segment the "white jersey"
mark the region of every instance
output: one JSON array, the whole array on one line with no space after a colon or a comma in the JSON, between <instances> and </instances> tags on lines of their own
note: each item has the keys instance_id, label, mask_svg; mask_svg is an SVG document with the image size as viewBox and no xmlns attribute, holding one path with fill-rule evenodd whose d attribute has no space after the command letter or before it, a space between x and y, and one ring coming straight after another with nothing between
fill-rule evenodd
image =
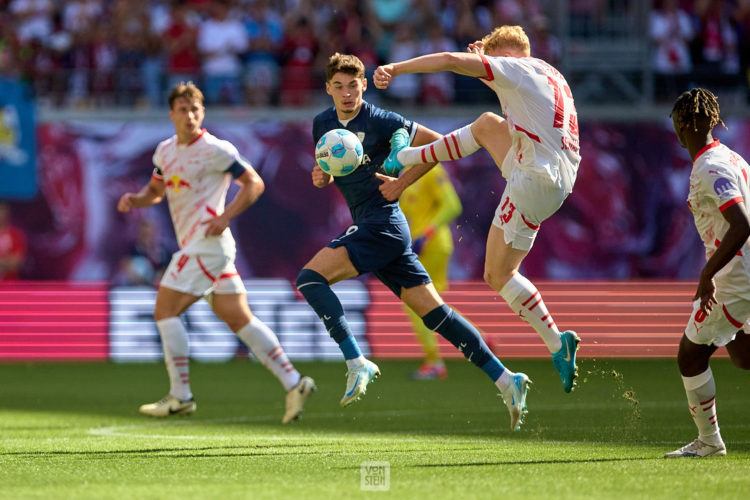
<instances>
[{"instance_id":1,"label":"white jersey","mask_svg":"<svg viewBox=\"0 0 750 500\"><path fill-rule=\"evenodd\" d=\"M500 101L505 117L508 121L513 142L508 155L514 155L516 162L531 172L547 176L567 193L572 192L580 161L577 114L571 91L564 77L553 67L542 60L530 57L522 58L481 56L487 71L486 79L490 81ZM504 161L503 174L507 179L509 172Z\"/></svg>"},{"instance_id":2,"label":"white jersey","mask_svg":"<svg viewBox=\"0 0 750 500\"><path fill-rule=\"evenodd\" d=\"M176 135L161 142L157 147L153 157L154 169L153 178L165 183L169 209L180 248L184 250L188 245L193 252L212 252L219 248L225 253L235 254L235 243L228 227L219 237L206 237L204 221L223 213L227 192L233 177L239 177L245 170L244 162L236 149L231 143L217 138L204 129L200 136L188 144L178 145Z\"/></svg>"},{"instance_id":3,"label":"white jersey","mask_svg":"<svg viewBox=\"0 0 750 500\"><path fill-rule=\"evenodd\" d=\"M704 148L696 155L691 173L688 200L688 205L693 214L697 230L705 246L707 260L713 255L730 226L721 213L729 207L740 202L744 202L747 210L747 204L750 199L750 188L748 182L750 168L742 157L716 140ZM750 300L750 244L746 241L737 255L715 275L716 291Z\"/></svg>"}]
</instances>

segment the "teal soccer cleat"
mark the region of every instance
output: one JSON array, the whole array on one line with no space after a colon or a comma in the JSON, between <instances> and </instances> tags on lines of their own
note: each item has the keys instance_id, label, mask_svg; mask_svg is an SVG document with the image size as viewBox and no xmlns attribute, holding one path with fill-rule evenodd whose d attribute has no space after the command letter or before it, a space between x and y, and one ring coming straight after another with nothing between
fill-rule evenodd
<instances>
[{"instance_id":1,"label":"teal soccer cleat","mask_svg":"<svg viewBox=\"0 0 750 500\"><path fill-rule=\"evenodd\" d=\"M361 366L348 370L347 375L347 381L346 392L340 402L342 407L348 406L361 398L366 392L367 385L377 379L380 374L380 370L376 364L366 359L365 364Z\"/></svg>"},{"instance_id":2,"label":"teal soccer cleat","mask_svg":"<svg viewBox=\"0 0 750 500\"><path fill-rule=\"evenodd\" d=\"M580 340L576 333L572 331L566 331L560 334L562 345L561 349L552 355L552 360L554 365L560 376L565 393L571 392L576 385L575 380L578 374L578 369L576 365L576 354Z\"/></svg>"},{"instance_id":3,"label":"teal soccer cleat","mask_svg":"<svg viewBox=\"0 0 750 500\"><path fill-rule=\"evenodd\" d=\"M529 388L532 383L528 376L522 373L517 373L513 375L511 384L502 393L502 397L510 413L510 424L511 430L515 431L519 430L523 422L523 418L527 412L526 398Z\"/></svg>"},{"instance_id":4,"label":"teal soccer cleat","mask_svg":"<svg viewBox=\"0 0 750 500\"><path fill-rule=\"evenodd\" d=\"M386 174L390 176L396 176L405 167L397 158L397 153L409 145L409 136L407 130L403 128L400 128L394 132L390 140L391 150L388 156L383 164L383 168Z\"/></svg>"}]
</instances>

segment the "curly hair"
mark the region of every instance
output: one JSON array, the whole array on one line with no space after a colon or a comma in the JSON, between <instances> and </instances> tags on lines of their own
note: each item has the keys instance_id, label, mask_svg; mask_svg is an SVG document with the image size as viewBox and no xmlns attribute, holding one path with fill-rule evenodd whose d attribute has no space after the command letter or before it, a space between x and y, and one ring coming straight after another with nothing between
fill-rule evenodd
<instances>
[{"instance_id":1,"label":"curly hair","mask_svg":"<svg viewBox=\"0 0 750 500\"><path fill-rule=\"evenodd\" d=\"M508 48L520 51L527 55L530 55L530 44L529 39L525 32L521 26L513 26L505 25L496 28L482 39L484 52L488 53L493 50L499 48Z\"/></svg>"},{"instance_id":2,"label":"curly hair","mask_svg":"<svg viewBox=\"0 0 750 500\"><path fill-rule=\"evenodd\" d=\"M692 125L693 131L698 132L698 121L706 121L710 130L720 123L726 130L727 128L720 116L720 111L717 97L711 91L701 88L696 88L682 93L676 100L672 110L669 116L676 118L677 122L682 126Z\"/></svg>"}]
</instances>

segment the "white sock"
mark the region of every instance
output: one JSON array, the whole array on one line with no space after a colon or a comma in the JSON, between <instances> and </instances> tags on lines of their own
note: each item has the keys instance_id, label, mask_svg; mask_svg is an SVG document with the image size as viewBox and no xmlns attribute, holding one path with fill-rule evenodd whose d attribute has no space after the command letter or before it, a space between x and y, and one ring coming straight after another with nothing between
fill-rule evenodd
<instances>
[{"instance_id":1,"label":"white sock","mask_svg":"<svg viewBox=\"0 0 750 500\"><path fill-rule=\"evenodd\" d=\"M515 273L499 292L511 309L534 328L541 337L552 354L561 349L562 345L560 333L537 288L527 279L519 273Z\"/></svg>"},{"instance_id":2,"label":"white sock","mask_svg":"<svg viewBox=\"0 0 750 500\"><path fill-rule=\"evenodd\" d=\"M424 146L416 147L408 147L401 150L397 155L398 160L404 165L409 165L442 161L456 160L473 153L481 148L473 136L470 125L467 125L454 131L440 139Z\"/></svg>"},{"instance_id":3,"label":"white sock","mask_svg":"<svg viewBox=\"0 0 750 500\"><path fill-rule=\"evenodd\" d=\"M237 332L238 337L246 344L256 358L260 362L279 379L287 392L298 384L301 377L299 373L291 363L273 331L258 318L253 316L252 320Z\"/></svg>"},{"instance_id":4,"label":"white sock","mask_svg":"<svg viewBox=\"0 0 750 500\"><path fill-rule=\"evenodd\" d=\"M710 366L706 371L698 375L691 377L682 377L683 384L687 395L689 409L699 433L699 439L705 443L712 445L717 446L723 443L719 430L715 398L716 391L714 378Z\"/></svg>"},{"instance_id":5,"label":"white sock","mask_svg":"<svg viewBox=\"0 0 750 500\"><path fill-rule=\"evenodd\" d=\"M348 369L352 369L356 368L365 364L366 358L362 355L361 355L356 358L346 360L347 367Z\"/></svg>"},{"instance_id":6,"label":"white sock","mask_svg":"<svg viewBox=\"0 0 750 500\"><path fill-rule=\"evenodd\" d=\"M170 381L170 395L182 401L191 399L192 395L189 380L189 352L188 333L181 320L177 317L171 317L156 322L161 338L165 361Z\"/></svg>"},{"instance_id":7,"label":"white sock","mask_svg":"<svg viewBox=\"0 0 750 500\"><path fill-rule=\"evenodd\" d=\"M506 368L501 374L499 378L495 382L496 386L502 391L506 390L511 383L514 372L510 371L510 370Z\"/></svg>"}]
</instances>

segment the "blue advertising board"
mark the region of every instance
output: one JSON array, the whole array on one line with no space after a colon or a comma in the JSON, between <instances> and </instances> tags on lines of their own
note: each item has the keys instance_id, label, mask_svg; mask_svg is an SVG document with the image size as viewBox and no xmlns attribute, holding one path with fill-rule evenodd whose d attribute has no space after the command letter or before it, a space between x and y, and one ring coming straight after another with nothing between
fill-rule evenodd
<instances>
[{"instance_id":1,"label":"blue advertising board","mask_svg":"<svg viewBox=\"0 0 750 500\"><path fill-rule=\"evenodd\" d=\"M37 185L35 143L34 108L33 102L25 86L18 81L0 78L0 199L28 199L34 197L37 191Z\"/></svg>"}]
</instances>

